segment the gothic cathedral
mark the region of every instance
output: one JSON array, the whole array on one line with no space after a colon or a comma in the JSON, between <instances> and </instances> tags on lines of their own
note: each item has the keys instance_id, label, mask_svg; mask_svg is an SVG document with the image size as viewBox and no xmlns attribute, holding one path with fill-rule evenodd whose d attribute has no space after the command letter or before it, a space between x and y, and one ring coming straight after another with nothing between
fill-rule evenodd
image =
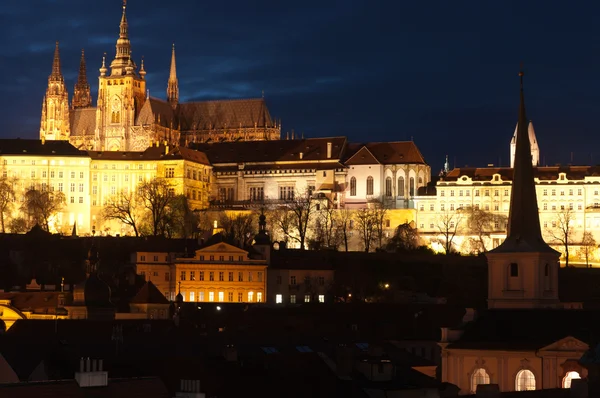
<instances>
[{"instance_id":1,"label":"gothic cathedral","mask_svg":"<svg viewBox=\"0 0 600 398\"><path fill-rule=\"evenodd\" d=\"M92 106L90 86L87 81L85 57L82 50L78 80L75 85L72 103L69 105L68 92L62 74L58 41L55 49L52 69L43 103L40 130L40 140L66 140L78 148L84 150L109 151L143 151L154 142L166 142L172 145L245 140L280 140L281 123L271 118L263 98L180 103L174 45L171 54L171 63L166 100L150 97L147 93L143 58L139 70L132 58L125 4L124 2L115 56L107 68L105 55L100 68L97 107Z\"/></svg>"}]
</instances>

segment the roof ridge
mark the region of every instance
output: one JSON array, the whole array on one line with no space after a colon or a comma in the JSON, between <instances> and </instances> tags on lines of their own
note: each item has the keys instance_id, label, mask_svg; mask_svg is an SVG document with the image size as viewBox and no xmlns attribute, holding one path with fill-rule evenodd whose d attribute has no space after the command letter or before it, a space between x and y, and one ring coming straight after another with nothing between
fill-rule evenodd
<instances>
[{"instance_id":1,"label":"roof ridge","mask_svg":"<svg viewBox=\"0 0 600 398\"><path fill-rule=\"evenodd\" d=\"M179 104L181 105L198 103L219 102L223 102L244 101L264 101L264 98L258 97L251 97L249 98L237 98L225 99L203 100L193 101L183 102Z\"/></svg>"}]
</instances>

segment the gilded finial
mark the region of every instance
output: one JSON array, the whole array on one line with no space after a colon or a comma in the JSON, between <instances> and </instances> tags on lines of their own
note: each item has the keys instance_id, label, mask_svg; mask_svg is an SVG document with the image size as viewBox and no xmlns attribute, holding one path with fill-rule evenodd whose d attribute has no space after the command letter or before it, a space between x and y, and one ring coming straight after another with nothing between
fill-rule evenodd
<instances>
[{"instance_id":1,"label":"gilded finial","mask_svg":"<svg viewBox=\"0 0 600 398\"><path fill-rule=\"evenodd\" d=\"M127 2L127 0L123 0L123 4L122 8L123 6L123 8L124 13L126 8Z\"/></svg>"}]
</instances>

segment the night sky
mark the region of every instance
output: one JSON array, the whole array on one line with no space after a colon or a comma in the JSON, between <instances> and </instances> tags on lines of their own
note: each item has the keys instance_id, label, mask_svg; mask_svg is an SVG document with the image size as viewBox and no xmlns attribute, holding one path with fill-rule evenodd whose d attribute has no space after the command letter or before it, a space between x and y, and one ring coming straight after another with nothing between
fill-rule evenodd
<instances>
[{"instance_id":1,"label":"night sky","mask_svg":"<svg viewBox=\"0 0 600 398\"><path fill-rule=\"evenodd\" d=\"M263 90L272 116L282 119L284 133L293 129L310 137L345 135L353 142L407 140L414 139L435 174L441 168L444 156L448 153L451 166L507 165L510 141L518 115L518 73L520 62L524 62L527 111L537 133L543 164L570 163L583 164L600 163L600 78L600 3L553 1L333 1L231 0L209 1L183 0L129 0L127 11L133 56L137 64L144 55L150 96L165 98L172 42L176 45L180 101L260 97ZM63 70L71 100L82 48L86 49L88 76L95 105L98 73L103 52L107 52L107 64L114 56L122 5L120 0L89 1L61 0L3 0L0 9L0 31L4 40L0 55L1 137L38 138L41 105L51 67L55 40L59 40Z\"/></svg>"}]
</instances>

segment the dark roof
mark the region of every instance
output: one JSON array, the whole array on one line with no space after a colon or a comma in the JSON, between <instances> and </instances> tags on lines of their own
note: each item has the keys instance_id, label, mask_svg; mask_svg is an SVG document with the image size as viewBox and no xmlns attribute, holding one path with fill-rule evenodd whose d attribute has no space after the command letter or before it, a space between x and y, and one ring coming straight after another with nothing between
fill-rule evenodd
<instances>
[{"instance_id":1,"label":"dark roof","mask_svg":"<svg viewBox=\"0 0 600 398\"><path fill-rule=\"evenodd\" d=\"M169 304L169 302L164 296L156 287L151 281L147 281L130 302L134 304Z\"/></svg>"},{"instance_id":2,"label":"dark roof","mask_svg":"<svg viewBox=\"0 0 600 398\"><path fill-rule=\"evenodd\" d=\"M178 128L172 106L167 102L158 98L150 97L144 103L136 120L136 125L148 125L156 123L164 127Z\"/></svg>"},{"instance_id":3,"label":"dark roof","mask_svg":"<svg viewBox=\"0 0 600 398\"><path fill-rule=\"evenodd\" d=\"M213 165L228 163L238 164L244 162L292 162L297 164L310 163L317 161L330 161L334 163L339 160L345 147L346 137L332 137L330 138L314 138L295 140L253 141L246 141L215 143L192 144L191 146L205 153ZM332 144L331 158L327 158L327 142ZM302 152L302 159L299 158Z\"/></svg>"},{"instance_id":4,"label":"dark roof","mask_svg":"<svg viewBox=\"0 0 600 398\"><path fill-rule=\"evenodd\" d=\"M417 147L413 141L403 141L401 142L378 142L349 144L344 164L351 165L373 164L373 159L382 164L425 164L425 160Z\"/></svg>"},{"instance_id":5,"label":"dark roof","mask_svg":"<svg viewBox=\"0 0 600 398\"><path fill-rule=\"evenodd\" d=\"M227 128L231 129L256 127L268 127L274 124L269 113L264 98L258 98L256 99L241 99L195 102L181 103L177 109L182 131L206 130Z\"/></svg>"},{"instance_id":6,"label":"dark roof","mask_svg":"<svg viewBox=\"0 0 600 398\"><path fill-rule=\"evenodd\" d=\"M582 180L587 176L600 176L600 166L544 166L544 167L534 167L534 177L542 181L547 181L558 180L560 173L565 173L567 180ZM470 178L474 181L492 181L494 174L499 174L503 181L512 181L514 169L507 167L487 167L483 168L469 167L451 169L440 181L455 182L462 176L466 176Z\"/></svg>"},{"instance_id":7,"label":"dark roof","mask_svg":"<svg viewBox=\"0 0 600 398\"><path fill-rule=\"evenodd\" d=\"M70 116L71 136L95 136L96 116L96 108L77 108L71 110L69 116Z\"/></svg>"},{"instance_id":8,"label":"dark roof","mask_svg":"<svg viewBox=\"0 0 600 398\"><path fill-rule=\"evenodd\" d=\"M479 318L467 325L460 339L449 344L448 348L499 349L516 350L523 349L532 350L539 349L566 337L571 336L589 344L592 335L600 333L600 311L587 310L531 309L507 310L490 310L483 314Z\"/></svg>"},{"instance_id":9,"label":"dark roof","mask_svg":"<svg viewBox=\"0 0 600 398\"><path fill-rule=\"evenodd\" d=\"M151 377L145 378L119 379L109 379L107 387L81 388L75 380L67 380L36 382L0 384L0 395L15 398L45 397L96 398L106 397L115 398L169 398L170 396L164 384L159 378Z\"/></svg>"},{"instance_id":10,"label":"dark roof","mask_svg":"<svg viewBox=\"0 0 600 398\"><path fill-rule=\"evenodd\" d=\"M21 311L31 311L38 314L43 313L54 314L58 304L58 298L61 292L42 291L40 292L0 292L0 300L11 300L11 305ZM70 293L66 293L67 296L71 296Z\"/></svg>"},{"instance_id":11,"label":"dark roof","mask_svg":"<svg viewBox=\"0 0 600 398\"><path fill-rule=\"evenodd\" d=\"M45 156L71 156L86 157L89 155L84 151L80 151L67 141L57 140L47 140L42 144L42 140L26 139L15 138L17 139L0 139L0 156L5 155L10 155Z\"/></svg>"}]
</instances>

